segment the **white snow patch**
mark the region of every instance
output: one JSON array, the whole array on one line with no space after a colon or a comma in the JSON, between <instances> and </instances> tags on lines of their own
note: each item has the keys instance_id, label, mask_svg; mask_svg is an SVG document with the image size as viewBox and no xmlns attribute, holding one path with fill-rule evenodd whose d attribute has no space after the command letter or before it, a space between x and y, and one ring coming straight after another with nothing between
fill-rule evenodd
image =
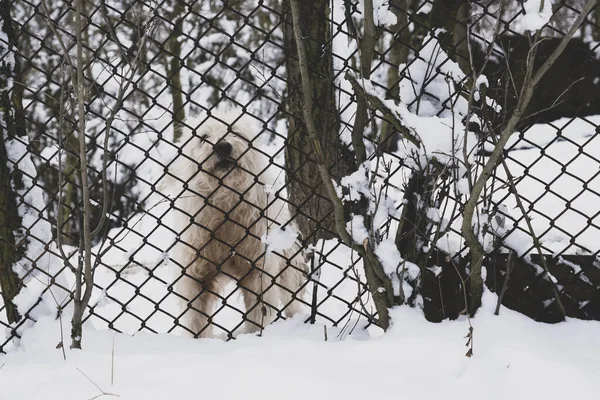
<instances>
[{"instance_id":1,"label":"white snow patch","mask_svg":"<svg viewBox=\"0 0 600 400\"><path fill-rule=\"evenodd\" d=\"M552 1L548 0L530 0L522 3L525 13L518 18L514 23L515 25L520 27L522 31L529 31L533 32L540 29L549 22L552 16Z\"/></svg>"},{"instance_id":2,"label":"white snow patch","mask_svg":"<svg viewBox=\"0 0 600 400\"><path fill-rule=\"evenodd\" d=\"M468 179L466 178L460 178L456 184L457 189L460 194L467 196L469 196L470 192Z\"/></svg>"},{"instance_id":3,"label":"white snow patch","mask_svg":"<svg viewBox=\"0 0 600 400\"><path fill-rule=\"evenodd\" d=\"M378 26L388 26L393 25L397 23L397 18L395 14L390 10L389 4L390 0L373 0L374 16L375 24Z\"/></svg>"},{"instance_id":4,"label":"white snow patch","mask_svg":"<svg viewBox=\"0 0 600 400\"><path fill-rule=\"evenodd\" d=\"M387 238L377 245L375 249L375 253L381 262L385 272L387 275L395 274L399 265L403 260L393 239Z\"/></svg>"},{"instance_id":5,"label":"white snow patch","mask_svg":"<svg viewBox=\"0 0 600 400\"><path fill-rule=\"evenodd\" d=\"M364 224L364 217L360 215L353 215L352 219L346 224L346 228L348 232L352 235L353 240L357 243L361 244L370 236Z\"/></svg>"},{"instance_id":6,"label":"white snow patch","mask_svg":"<svg viewBox=\"0 0 600 400\"><path fill-rule=\"evenodd\" d=\"M348 189L349 193L344 198L348 200L359 200L362 195L368 198L370 197L369 185L370 167L370 161L366 161L358 167L357 171L341 179L341 185Z\"/></svg>"},{"instance_id":7,"label":"white snow patch","mask_svg":"<svg viewBox=\"0 0 600 400\"><path fill-rule=\"evenodd\" d=\"M63 360L61 351L55 348L60 339L59 322L46 317L22 337L21 349L0 357L2 390L3 398L14 400L49 399L75 400L88 399L101 394L95 383L105 392L117 394L121 400L198 398L199 376L202 381L202 397L259 400L285 397L290 400L317 398L363 399L373 397L373 385L377 385L377 398L390 399L401 397L430 399L445 398L480 400L483 392L489 400L542 398L552 400L571 398L591 399L600 389L596 368L600 363L600 324L594 321L570 320L564 323L550 325L539 323L503 307L499 316L492 315L497 297L485 290L482 309L471 321L475 329L474 356L467 359L464 337L470 327L464 318L433 324L426 321L420 310L401 307L391 310L392 326L387 334L374 339L359 321L349 324L355 327L351 335L345 334L340 327L304 324L301 318L277 323L264 330L263 337L243 336L231 342L209 339L196 340L164 334L137 333L133 336L112 332L84 329L82 351L65 348L67 359ZM348 379L368 367L372 379ZM412 384L398 386L399 378ZM323 340L326 329L328 341Z\"/></svg>"},{"instance_id":8,"label":"white snow patch","mask_svg":"<svg viewBox=\"0 0 600 400\"><path fill-rule=\"evenodd\" d=\"M17 211L21 219L21 230L14 232L16 241L26 240L24 257L13 264L13 270L20 276L24 283L23 287L13 301L21 315L27 314L34 320L44 315L51 315L56 314L58 306L68 299L68 294L60 286L67 287L64 278L60 273L62 266L62 261L51 253L56 254L57 249L53 241L51 227L46 215L43 190L34 181L37 177L37 172L28 151L29 143L28 137L18 137L5 140L5 146L8 158L7 166L11 172L19 169L21 173L23 187L19 189L13 187L17 196ZM41 300L33 310L29 309ZM18 331L24 330L23 325Z\"/></svg>"},{"instance_id":9,"label":"white snow patch","mask_svg":"<svg viewBox=\"0 0 600 400\"><path fill-rule=\"evenodd\" d=\"M280 252L284 250L288 249L293 246L298 236L297 232L290 228L285 228L275 227L271 228L269 234L261 236L261 241L267 245L267 252Z\"/></svg>"}]
</instances>

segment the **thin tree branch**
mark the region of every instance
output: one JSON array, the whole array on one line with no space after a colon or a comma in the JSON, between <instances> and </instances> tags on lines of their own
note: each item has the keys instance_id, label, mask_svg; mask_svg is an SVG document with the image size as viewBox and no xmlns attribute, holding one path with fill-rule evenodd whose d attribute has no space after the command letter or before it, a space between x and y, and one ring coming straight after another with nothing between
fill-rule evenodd
<instances>
[{"instance_id":1,"label":"thin tree branch","mask_svg":"<svg viewBox=\"0 0 600 400\"><path fill-rule=\"evenodd\" d=\"M72 348L81 348L81 332L82 318L92 293L93 287L93 276L91 256L91 252L92 244L90 226L91 212L91 207L88 177L85 110L85 90L83 72L84 65L83 54L83 40L82 36L83 26L83 0L76 0L76 41L77 51L76 80L73 85L76 89L78 108L78 124L80 169L83 209L83 271L85 286L85 290L83 294L83 298L76 299L72 324Z\"/></svg>"},{"instance_id":2,"label":"thin tree branch","mask_svg":"<svg viewBox=\"0 0 600 400\"><path fill-rule=\"evenodd\" d=\"M110 134L115 117L121 109L124 103L126 95L129 89L133 83L133 79L138 69L139 58L142 53L151 28L148 22L144 36L140 40L137 53L133 62L129 63L129 74L124 83L121 80L116 102L109 115L106 120L105 127L105 133L103 145L102 179L103 191L103 207L100 220L92 232L92 237L96 236L103 230L107 215L109 200L108 181L107 170L109 155L108 147ZM106 24L109 24L108 19Z\"/></svg>"},{"instance_id":3,"label":"thin tree branch","mask_svg":"<svg viewBox=\"0 0 600 400\"><path fill-rule=\"evenodd\" d=\"M133 65L129 60L123 46L117 36L111 22L109 17L108 12L106 5L106 0L100 0L100 7L101 13L105 21L107 27L108 33L109 38L116 44L119 52L123 61L127 63L131 69L133 69Z\"/></svg>"},{"instance_id":4,"label":"thin tree branch","mask_svg":"<svg viewBox=\"0 0 600 400\"><path fill-rule=\"evenodd\" d=\"M556 284L551 278L551 274L541 247L539 239L536 235L529 216L527 213L522 200L517 191L513 176L505 160L501 158L501 163L506 174L510 190L514 195L517 205L523 216L527 226L529 233L533 240L533 243L540 257L542 266L550 282L555 299L560 312L564 320L567 316L565 308L563 304ZM495 139L493 135L491 139Z\"/></svg>"},{"instance_id":5,"label":"thin tree branch","mask_svg":"<svg viewBox=\"0 0 600 400\"><path fill-rule=\"evenodd\" d=\"M73 63L68 50L65 45L61 35L58 32L55 24L50 15L50 12L46 2L46 0L42 0L42 5L44 9L50 28L54 35L57 39L63 53L64 58L70 69L70 74L72 79L75 80L75 67Z\"/></svg>"}]
</instances>

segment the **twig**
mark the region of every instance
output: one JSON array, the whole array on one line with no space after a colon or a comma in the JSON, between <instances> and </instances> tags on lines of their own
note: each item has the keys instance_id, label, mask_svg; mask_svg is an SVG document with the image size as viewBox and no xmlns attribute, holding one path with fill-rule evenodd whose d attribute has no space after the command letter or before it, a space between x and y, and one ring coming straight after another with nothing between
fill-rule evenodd
<instances>
[{"instance_id":1,"label":"twig","mask_svg":"<svg viewBox=\"0 0 600 400\"><path fill-rule=\"evenodd\" d=\"M319 256L319 260L320 260L320 254L323 254L324 244L325 241L322 241L322 246L321 253L318 253L315 251L312 252L311 261L311 272L310 276L313 283L313 287L311 304L311 308L310 323L313 324L316 322L317 311L318 293L319 284L321 272L320 262L319 263L318 271L315 267L315 257Z\"/></svg>"},{"instance_id":2,"label":"twig","mask_svg":"<svg viewBox=\"0 0 600 400\"><path fill-rule=\"evenodd\" d=\"M63 358L66 362L66 355L64 343L64 336L63 327L62 314L63 310L62 307L57 304L58 308L58 312L60 328L60 335L61 339L60 343L60 347L62 351L63 355ZM54 294L53 296L51 289L50 291L51 293L53 298L54 298Z\"/></svg>"},{"instance_id":3,"label":"twig","mask_svg":"<svg viewBox=\"0 0 600 400\"><path fill-rule=\"evenodd\" d=\"M472 324L470 314L468 308L468 301L466 281L463 278L457 266L456 266L452 257L448 257L456 272L460 280L461 280L464 302L465 307L464 310L469 326L467 336L464 338L468 338L466 345L469 348L465 356L470 358L473 354L474 342L474 328Z\"/></svg>"},{"instance_id":4,"label":"twig","mask_svg":"<svg viewBox=\"0 0 600 400\"><path fill-rule=\"evenodd\" d=\"M503 285L499 294L498 293L498 298L494 314L499 315L501 305L505 294L508 288L508 284L510 276L514 267L513 266L513 251L509 250L506 262L506 273L504 279Z\"/></svg>"},{"instance_id":5,"label":"twig","mask_svg":"<svg viewBox=\"0 0 600 400\"><path fill-rule=\"evenodd\" d=\"M66 362L66 353L64 347L64 333L63 328L62 315L63 309L62 304L59 303L54 294L51 287L50 283L48 281L47 286L52 297L57 307L57 313L59 318L60 334L60 341L57 347L61 349L63 354L63 358ZM42 283L44 283L38 278L33 275L32 276Z\"/></svg>"},{"instance_id":6,"label":"twig","mask_svg":"<svg viewBox=\"0 0 600 400\"><path fill-rule=\"evenodd\" d=\"M133 69L132 62L131 64L122 44L118 38L115 32L112 24L110 20L106 6L106 0L100 0L100 7L101 13L105 21L107 27L108 33L109 38L116 44L121 57L123 61L127 63L131 69ZM141 47L139 52L141 51Z\"/></svg>"},{"instance_id":7,"label":"twig","mask_svg":"<svg viewBox=\"0 0 600 400\"><path fill-rule=\"evenodd\" d=\"M70 74L73 81L75 80L75 68L66 46L65 45L61 35L58 32L55 24L50 15L50 12L46 2L46 0L42 0L42 5L48 21L51 30L58 41L64 57L66 62L68 65L70 70Z\"/></svg>"},{"instance_id":8,"label":"twig","mask_svg":"<svg viewBox=\"0 0 600 400\"><path fill-rule=\"evenodd\" d=\"M64 93L66 82L63 82L61 86L59 108L59 131L57 132L58 144L58 154L59 160L58 171L58 195L57 218L57 229L56 238L58 250L65 264L74 272L75 268L66 254L62 246L63 209L63 196L64 175L63 170L62 155L64 148L62 134L62 130L64 114Z\"/></svg>"},{"instance_id":9,"label":"twig","mask_svg":"<svg viewBox=\"0 0 600 400\"><path fill-rule=\"evenodd\" d=\"M77 367L75 368L89 381L102 393L100 394L95 396L89 399L89 400L93 400L102 396L108 396L121 397L119 396L121 395L112 393L106 392L82 371Z\"/></svg>"},{"instance_id":10,"label":"twig","mask_svg":"<svg viewBox=\"0 0 600 400\"><path fill-rule=\"evenodd\" d=\"M83 72L83 40L82 36L83 26L83 0L76 0L76 41L77 53L76 78L74 85L77 94L78 112L78 122L79 148L80 169L83 210L83 235L82 239L83 245L84 268L83 272L85 285L85 290L82 298L77 298L74 305L74 313L72 323L72 348L81 348L81 328L83 315L92 293L93 287L93 276L91 256L92 241L90 227L91 213L90 190L87 172L87 154L85 108L85 92ZM81 283L81 277L78 272L77 280Z\"/></svg>"},{"instance_id":11,"label":"twig","mask_svg":"<svg viewBox=\"0 0 600 400\"><path fill-rule=\"evenodd\" d=\"M512 174L504 158L501 163L506 174L510 189L514 196L518 207L522 214L527 226L529 233L533 240L533 244L537 251L541 261L542 266L551 284L552 289L556 302L564 320L567 316L566 311L560 297L558 289L555 282L550 278L551 274L541 247L539 239L536 235L532 225L531 220L525 208L522 200L517 191ZM491 139L495 141L495 136Z\"/></svg>"},{"instance_id":12,"label":"twig","mask_svg":"<svg viewBox=\"0 0 600 400\"><path fill-rule=\"evenodd\" d=\"M114 384L114 364L115 346L115 336L113 336L112 344L111 359L111 388Z\"/></svg>"},{"instance_id":13,"label":"twig","mask_svg":"<svg viewBox=\"0 0 600 400\"><path fill-rule=\"evenodd\" d=\"M469 38L467 40L469 51L470 63L472 67L471 85L472 85L471 89L469 92L467 113L464 134L463 156L466 170L467 172L467 178L470 191L473 187L473 176L467 153L468 143L467 145L469 124L472 114L474 96L476 91L480 92L484 105L486 101L486 97L485 93L481 93L480 89L476 86L479 79L483 74L493 52L494 46L499 35L501 20L501 11L504 6L505 0L501 0L498 10L498 14L495 25L492 39L488 46L482 66L480 70L476 71L474 67L473 59ZM476 145L472 148L475 149Z\"/></svg>"},{"instance_id":14,"label":"twig","mask_svg":"<svg viewBox=\"0 0 600 400\"><path fill-rule=\"evenodd\" d=\"M62 209L62 185L63 181L62 160L62 154L64 147L62 143L62 135L59 130L58 135L59 148L58 153L59 158L58 175L59 185L57 217L57 246L63 260L72 271L75 271L75 268L70 261L70 257L67 257L62 247L61 240L62 236L61 234L63 210ZM51 30L58 41L65 61L69 70L69 76L72 84L75 84L75 69L73 62L61 36L57 30L54 22L51 17L49 9L47 5L46 0L42 0L42 3L48 24ZM61 85L59 104L60 108L59 110L60 126L62 127L63 114L64 110L64 100L63 102L64 89L66 82Z\"/></svg>"},{"instance_id":15,"label":"twig","mask_svg":"<svg viewBox=\"0 0 600 400\"><path fill-rule=\"evenodd\" d=\"M373 9L373 0L365 0L364 5L364 33L362 37L356 36L360 53L361 73L361 77L364 85L364 80L369 80L371 73L371 67L374 51L376 31L374 22ZM367 102L364 96L357 96L357 108L354 120L354 124L351 137L356 156L357 164L361 164L366 161L366 151L363 140L364 135L364 131L368 121L368 111Z\"/></svg>"},{"instance_id":16,"label":"twig","mask_svg":"<svg viewBox=\"0 0 600 400\"><path fill-rule=\"evenodd\" d=\"M142 53L151 28L148 22L144 36L140 40L139 46L133 62L129 63L129 75L126 79L125 84L121 81L118 92L116 102L110 114L106 120L103 148L104 151L102 165L103 207L100 219L97 225L92 231L91 235L93 237L100 233L104 228L109 203L108 184L107 169L109 154L108 145L113 122L117 114L121 109L124 103L126 95L130 87L133 83L133 79L137 71L138 62L139 58ZM109 24L108 19L106 24Z\"/></svg>"}]
</instances>

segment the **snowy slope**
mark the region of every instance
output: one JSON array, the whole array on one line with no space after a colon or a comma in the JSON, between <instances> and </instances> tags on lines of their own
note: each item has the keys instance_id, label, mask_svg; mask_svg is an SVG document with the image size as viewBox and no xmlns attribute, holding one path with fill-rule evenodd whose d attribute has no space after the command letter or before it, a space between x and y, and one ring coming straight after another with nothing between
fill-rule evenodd
<instances>
[{"instance_id":1,"label":"snowy slope","mask_svg":"<svg viewBox=\"0 0 600 400\"><path fill-rule=\"evenodd\" d=\"M231 342L139 333L132 337L107 331L88 331L84 333L83 351L67 351L67 361L55 347L60 338L57 322L45 319L23 337L21 350L0 357L0 386L3 399L20 400L54 399L69 400L91 399L103 393L95 386L124 400L169 399L386 399L552 399L575 398L580 400L595 399L600 391L600 381L596 378L600 367L600 323L574 320L555 325L540 324L504 308L499 317L492 315L495 296L486 292L483 311L473 320L475 343L473 358L465 357L464 337L469 326L466 320L433 324L426 322L420 312L404 307L394 311L394 326L389 333L378 338L368 338L365 331L357 329L353 336L340 341L333 330L329 329L326 343L322 325L303 325L297 320L278 323L266 330L263 338L245 336ZM114 384L111 386L111 365L114 365ZM110 360L114 341L114 363Z\"/></svg>"}]
</instances>

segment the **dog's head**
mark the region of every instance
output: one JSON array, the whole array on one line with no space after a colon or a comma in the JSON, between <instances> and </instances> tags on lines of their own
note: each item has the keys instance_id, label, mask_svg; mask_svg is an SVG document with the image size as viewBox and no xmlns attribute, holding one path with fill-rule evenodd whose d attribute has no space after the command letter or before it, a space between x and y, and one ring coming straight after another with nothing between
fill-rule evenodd
<instances>
[{"instance_id":1,"label":"dog's head","mask_svg":"<svg viewBox=\"0 0 600 400\"><path fill-rule=\"evenodd\" d=\"M268 161L268 157L258 150L258 137L261 131L258 121L238 109L218 109L211 112L209 116L186 121L186 127L181 139L183 156L186 165L184 169L187 176L179 176L191 185L193 189L201 191L212 190L219 185L223 185L243 190L254 184L255 178L263 173Z\"/></svg>"}]
</instances>

